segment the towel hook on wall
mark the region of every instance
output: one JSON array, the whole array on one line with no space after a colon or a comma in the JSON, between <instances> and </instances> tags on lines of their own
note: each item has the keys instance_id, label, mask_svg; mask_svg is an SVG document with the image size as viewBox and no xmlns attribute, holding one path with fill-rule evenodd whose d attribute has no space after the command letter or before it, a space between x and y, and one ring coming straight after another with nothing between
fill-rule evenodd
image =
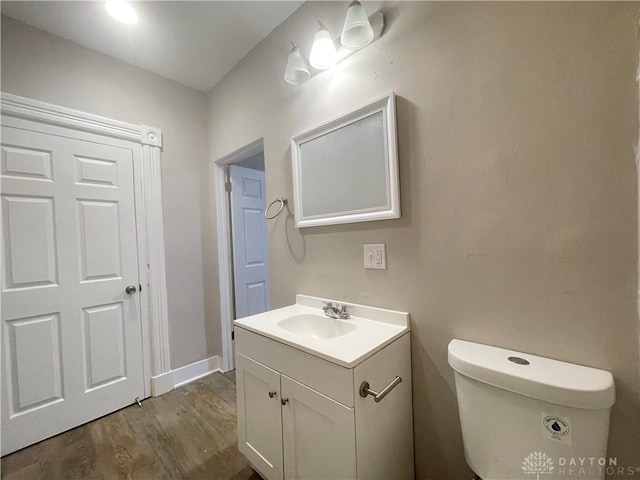
<instances>
[{"instance_id":1,"label":"towel hook on wall","mask_svg":"<svg viewBox=\"0 0 640 480\"><path fill-rule=\"evenodd\" d=\"M288 202L287 198L283 197L279 198L278 198L270 203L266 208L264 212L264 215L266 219L272 219L279 215L282 211L284 207ZM276 213L270 216L268 215L269 210L274 204L278 203L279 201L280 205Z\"/></svg>"}]
</instances>

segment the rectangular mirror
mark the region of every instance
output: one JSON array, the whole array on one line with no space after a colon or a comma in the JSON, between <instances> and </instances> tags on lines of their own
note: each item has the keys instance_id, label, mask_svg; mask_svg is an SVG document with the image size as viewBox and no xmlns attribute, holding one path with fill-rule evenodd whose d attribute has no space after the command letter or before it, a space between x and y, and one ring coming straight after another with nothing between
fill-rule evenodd
<instances>
[{"instance_id":1,"label":"rectangular mirror","mask_svg":"<svg viewBox=\"0 0 640 480\"><path fill-rule=\"evenodd\" d=\"M295 216L296 228L400 218L400 206L395 111L395 94L391 93L298 135L291 139Z\"/></svg>"}]
</instances>

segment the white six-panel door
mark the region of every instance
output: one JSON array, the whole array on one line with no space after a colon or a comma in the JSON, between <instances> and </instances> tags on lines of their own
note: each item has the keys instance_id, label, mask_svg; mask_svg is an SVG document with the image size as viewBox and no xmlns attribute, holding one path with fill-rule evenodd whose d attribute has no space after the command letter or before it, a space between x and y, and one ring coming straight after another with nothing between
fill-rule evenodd
<instances>
[{"instance_id":1,"label":"white six-panel door","mask_svg":"<svg viewBox=\"0 0 640 480\"><path fill-rule=\"evenodd\" d=\"M231 194L234 278L234 286L236 314L234 318L240 318L264 312L270 309L268 249L264 211L266 204L265 179L265 173L261 171L232 165L230 171L232 190Z\"/></svg>"},{"instance_id":2,"label":"white six-panel door","mask_svg":"<svg viewBox=\"0 0 640 480\"><path fill-rule=\"evenodd\" d=\"M135 145L132 149L3 126L1 154L3 254L2 263L2 455L6 454L130 404L144 394L139 294L125 292L127 286L139 287L133 172Z\"/></svg>"}]
</instances>

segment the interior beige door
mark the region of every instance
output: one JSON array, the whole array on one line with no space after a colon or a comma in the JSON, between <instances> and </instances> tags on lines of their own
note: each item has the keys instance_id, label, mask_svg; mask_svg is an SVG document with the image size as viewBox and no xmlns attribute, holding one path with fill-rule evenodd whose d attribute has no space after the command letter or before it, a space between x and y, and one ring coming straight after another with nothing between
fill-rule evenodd
<instances>
[{"instance_id":1,"label":"interior beige door","mask_svg":"<svg viewBox=\"0 0 640 480\"><path fill-rule=\"evenodd\" d=\"M2 127L1 167L3 248L2 277L2 455L6 454L86 422L134 402L144 391L134 188L134 149L75 139L71 130L66 137L9 127Z\"/></svg>"}]
</instances>

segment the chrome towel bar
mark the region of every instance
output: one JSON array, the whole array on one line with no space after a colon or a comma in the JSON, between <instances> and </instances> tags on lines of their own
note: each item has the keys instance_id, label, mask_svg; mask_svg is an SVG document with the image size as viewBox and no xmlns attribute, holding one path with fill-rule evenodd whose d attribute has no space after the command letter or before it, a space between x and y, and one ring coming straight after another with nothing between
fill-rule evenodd
<instances>
[{"instance_id":1,"label":"chrome towel bar","mask_svg":"<svg viewBox=\"0 0 640 480\"><path fill-rule=\"evenodd\" d=\"M394 380L385 387L382 391L378 392L371 390L368 382L363 382L360 387L359 392L361 397L366 397L369 395L373 396L376 403L378 403L386 397L398 384L402 382L402 378L400 376L396 376Z\"/></svg>"}]
</instances>

